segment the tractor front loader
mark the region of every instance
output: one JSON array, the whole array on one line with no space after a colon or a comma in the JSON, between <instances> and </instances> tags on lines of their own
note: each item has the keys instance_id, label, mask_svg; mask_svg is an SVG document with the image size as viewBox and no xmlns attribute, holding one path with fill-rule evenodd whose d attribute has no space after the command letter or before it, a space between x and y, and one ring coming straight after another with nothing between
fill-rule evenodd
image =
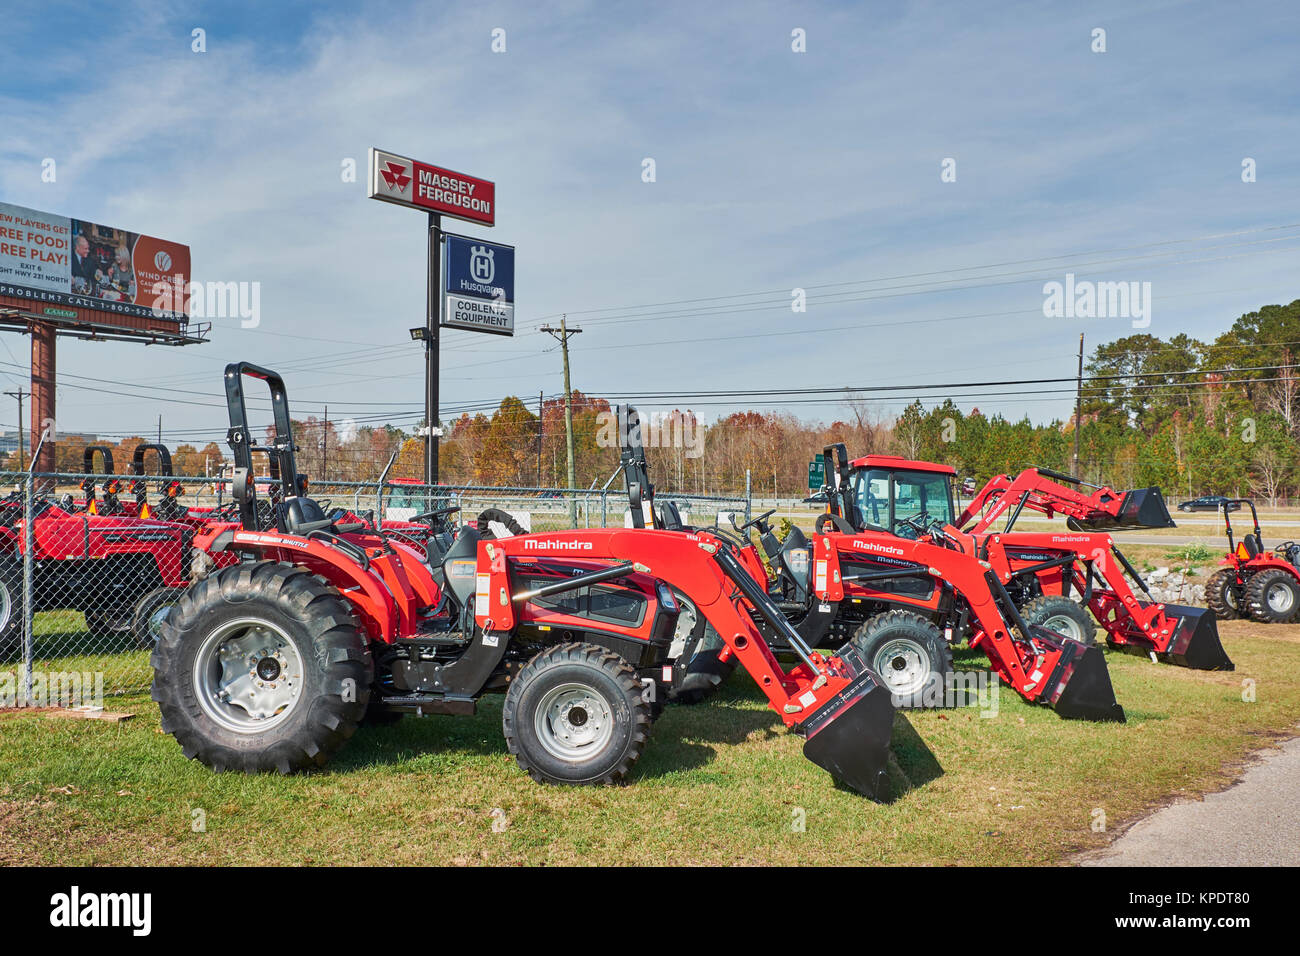
<instances>
[{"instance_id":1,"label":"tractor front loader","mask_svg":"<svg viewBox=\"0 0 1300 956\"><path fill-rule=\"evenodd\" d=\"M672 680L669 650L680 610L673 589L688 594L761 687L786 725L806 735L805 753L837 779L867 796L883 796L893 712L889 696L850 648L828 659L802 644L763 591L716 537L644 530L600 529L493 539L488 526L500 516L490 508L473 527L462 525L434 568L428 554L374 524L338 522L303 493L307 484L297 475L285 384L275 372L241 362L225 369L238 525L217 530L206 547L215 554L237 553L239 563L217 568L191 586L166 621L151 659L164 729L175 736L186 754L215 769L285 772L323 765L366 717L382 722L401 714L472 714L483 694L504 691L503 733L520 766L541 782L576 784L614 783L623 780L644 749L656 711L655 700ZM270 387L275 428L268 446L254 447L245 409L244 382L249 377ZM268 452L276 462L281 485L267 526L252 470L252 452ZM785 628L801 661L787 672L775 661L752 614Z\"/></svg>"}]
</instances>

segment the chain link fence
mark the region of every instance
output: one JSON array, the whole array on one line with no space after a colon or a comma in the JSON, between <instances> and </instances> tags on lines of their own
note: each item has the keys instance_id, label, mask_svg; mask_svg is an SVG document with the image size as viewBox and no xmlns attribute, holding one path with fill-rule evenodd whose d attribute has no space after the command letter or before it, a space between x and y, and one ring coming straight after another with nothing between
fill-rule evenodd
<instances>
[{"instance_id":1,"label":"chain link fence","mask_svg":"<svg viewBox=\"0 0 1300 956\"><path fill-rule=\"evenodd\" d=\"M183 589L214 565L195 545L195 538L214 522L239 520L228 479L212 478L0 472L0 633L0 706L68 705L148 690L151 680L149 653L163 619ZM486 508L504 509L526 532L632 525L627 496L624 491L433 486L398 480L390 483L312 482L307 493L342 522L381 520L398 534L403 523L435 509L460 508L453 521L473 523ZM666 494L658 500L675 502L685 524L700 527L746 521L750 510L746 498ZM257 481L258 501L269 506L278 490L269 479ZM268 527L274 520L266 506L260 520Z\"/></svg>"}]
</instances>

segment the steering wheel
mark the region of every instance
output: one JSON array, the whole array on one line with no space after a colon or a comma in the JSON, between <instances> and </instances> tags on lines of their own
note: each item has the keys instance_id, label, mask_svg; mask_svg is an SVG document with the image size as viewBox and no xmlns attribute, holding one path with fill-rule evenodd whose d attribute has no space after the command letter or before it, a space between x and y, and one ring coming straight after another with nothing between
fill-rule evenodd
<instances>
[{"instance_id":1,"label":"steering wheel","mask_svg":"<svg viewBox=\"0 0 1300 956\"><path fill-rule=\"evenodd\" d=\"M758 526L760 531L765 530L760 526L778 510L774 508L762 514L739 526L738 530L743 534L751 527Z\"/></svg>"},{"instance_id":2,"label":"steering wheel","mask_svg":"<svg viewBox=\"0 0 1300 956\"><path fill-rule=\"evenodd\" d=\"M462 509L458 507L447 507L415 515L408 520L413 523L432 522L458 512Z\"/></svg>"},{"instance_id":3,"label":"steering wheel","mask_svg":"<svg viewBox=\"0 0 1300 956\"><path fill-rule=\"evenodd\" d=\"M928 533L931 521L927 512L921 512L907 518L897 519L897 525L894 532L897 536L911 540L915 540Z\"/></svg>"}]
</instances>

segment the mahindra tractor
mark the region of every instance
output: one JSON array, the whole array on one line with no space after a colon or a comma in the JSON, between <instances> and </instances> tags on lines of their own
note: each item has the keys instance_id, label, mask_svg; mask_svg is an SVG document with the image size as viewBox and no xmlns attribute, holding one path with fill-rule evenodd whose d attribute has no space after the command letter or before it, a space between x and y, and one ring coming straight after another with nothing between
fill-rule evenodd
<instances>
[{"instance_id":1,"label":"mahindra tractor","mask_svg":"<svg viewBox=\"0 0 1300 956\"><path fill-rule=\"evenodd\" d=\"M723 540L713 535L639 529L593 529L493 537L505 514L491 509L457 529L449 546L437 557L373 523L340 522L307 495L297 475L285 382L272 370L241 362L225 369L238 524L216 532L207 548L238 557L192 584L165 622L151 660L163 729L177 739L185 754L216 770L291 772L325 764L368 715L380 722L405 714L472 715L484 694L503 693L502 728L509 750L532 778L551 784L597 784L623 781L646 745L659 700L672 681L671 646L681 610L675 593L685 594L755 681L786 727L805 737L803 752L837 781L871 797L883 797L894 709L888 692L850 645L826 656L808 646ZM270 388L274 423L267 446L253 446L243 391L250 378ZM250 455L267 451L278 463L281 483L270 526L262 524ZM756 620L783 635L796 660L788 669L778 662Z\"/></svg>"},{"instance_id":2,"label":"mahindra tractor","mask_svg":"<svg viewBox=\"0 0 1300 956\"><path fill-rule=\"evenodd\" d=\"M1300 613L1300 543L1286 540L1270 551L1264 546L1256 507L1250 499L1225 499L1220 503L1228 544L1228 553L1219 563L1225 566L1210 578L1206 590L1207 603L1218 619L1248 617L1262 623L1282 623L1294 621ZM1235 545L1229 512L1244 505L1250 507L1253 530L1243 535Z\"/></svg>"},{"instance_id":3,"label":"mahindra tractor","mask_svg":"<svg viewBox=\"0 0 1300 956\"><path fill-rule=\"evenodd\" d=\"M735 560L783 614L783 626L755 618L769 644L782 654L792 653L787 636L792 630L807 647L849 645L886 686L898 707L942 707L953 701L952 646L966 634L972 647L984 651L997 675L1028 701L1051 706L1063 717L1123 721L1124 715L1114 696L1101 650L1059 633L1023 615L994 569L1002 548L994 543L992 557L977 555L975 539L937 521L942 506L952 513L951 491L946 481L924 478L907 500L919 508L897 527L911 529L899 535L888 530L894 516L903 518L902 504L885 502L891 522L877 530L862 530L843 515L838 492L830 497L832 510L820 516L811 538L795 526L781 542L768 522L771 511L735 527L738 534L719 528L707 529L712 536L729 543ZM656 530L703 533L683 527L671 502L656 507L634 408L620 408L624 471L635 525L647 511ZM724 677L734 655L726 645L715 650L716 636L705 633L677 659L677 666L690 674ZM771 580L747 533L756 528L774 573Z\"/></svg>"}]
</instances>

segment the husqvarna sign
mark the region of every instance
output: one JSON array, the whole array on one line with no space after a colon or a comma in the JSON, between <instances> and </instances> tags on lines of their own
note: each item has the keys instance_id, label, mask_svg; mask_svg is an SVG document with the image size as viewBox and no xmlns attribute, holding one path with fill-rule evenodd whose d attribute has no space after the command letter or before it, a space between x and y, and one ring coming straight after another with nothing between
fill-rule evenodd
<instances>
[{"instance_id":1,"label":"husqvarna sign","mask_svg":"<svg viewBox=\"0 0 1300 956\"><path fill-rule=\"evenodd\" d=\"M441 318L444 326L505 335L514 335L514 247L448 233L444 238L444 283L445 307Z\"/></svg>"},{"instance_id":2,"label":"husqvarna sign","mask_svg":"<svg viewBox=\"0 0 1300 956\"><path fill-rule=\"evenodd\" d=\"M376 199L457 218L487 226L495 226L495 183L371 147L369 157L369 197Z\"/></svg>"}]
</instances>

